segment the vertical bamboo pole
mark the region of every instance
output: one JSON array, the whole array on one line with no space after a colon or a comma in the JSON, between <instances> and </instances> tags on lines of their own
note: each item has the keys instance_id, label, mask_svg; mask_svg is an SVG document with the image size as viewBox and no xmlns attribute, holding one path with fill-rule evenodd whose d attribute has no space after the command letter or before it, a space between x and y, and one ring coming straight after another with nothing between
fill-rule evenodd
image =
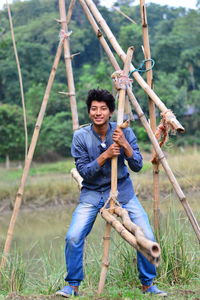
<instances>
[{"instance_id":1,"label":"vertical bamboo pole","mask_svg":"<svg viewBox=\"0 0 200 300\"><path fill-rule=\"evenodd\" d=\"M22 176L20 185L16 196L15 203L8 230L2 258L0 268L4 268L6 266L7 258L10 248L13 236L14 229L17 218L21 204L25 185L29 171L33 156L38 138L40 130L46 109L46 108L55 76L57 68L61 55L63 46L61 41L58 46L57 51L52 68L49 78L48 82L43 99L41 107L36 123L34 131L29 149Z\"/></svg>"},{"instance_id":2,"label":"vertical bamboo pole","mask_svg":"<svg viewBox=\"0 0 200 300\"><path fill-rule=\"evenodd\" d=\"M73 130L75 130L79 128L79 124L78 117L76 100L75 93L75 88L73 75L71 59L70 48L69 38L65 38L63 42L64 48L64 55L66 70L68 85L69 92L70 104L72 114ZM61 27L64 32L68 32L68 28L67 24L66 13L65 0L59 0L59 7L61 23Z\"/></svg>"},{"instance_id":3,"label":"vertical bamboo pole","mask_svg":"<svg viewBox=\"0 0 200 300\"><path fill-rule=\"evenodd\" d=\"M200 243L200 228L196 219L186 199L184 194L171 169L160 147L158 142L147 121L143 112L131 90L132 89L127 90L129 98L131 101L143 125L146 130L150 140L152 143L154 147L154 149L168 177L168 178L172 185L180 201L184 208L190 222L192 226L199 241ZM106 50L109 48L109 47L106 41L101 39L99 39L101 43L107 54L110 52ZM98 26L93 18L95 25L91 23L92 26L95 32ZM116 68L115 67L117 63L112 60L111 61L111 57L108 57L114 68ZM84 0L78 0L81 2Z\"/></svg>"},{"instance_id":4,"label":"vertical bamboo pole","mask_svg":"<svg viewBox=\"0 0 200 300\"><path fill-rule=\"evenodd\" d=\"M153 90L153 72L151 68L151 55L149 39L148 28L147 13L146 11L145 0L140 0L140 9L142 25L143 38L144 52L145 59L147 59L146 65L146 69L150 70L146 74L147 78L147 83ZM158 237L159 231L159 219L160 201L159 180L159 162L153 164L153 201L154 223L154 229L156 232ZM153 132L154 134L156 131L156 118L155 105L151 98L148 96L149 103L150 125ZM153 158L155 152L152 148L152 156Z\"/></svg>"},{"instance_id":5,"label":"vertical bamboo pole","mask_svg":"<svg viewBox=\"0 0 200 300\"><path fill-rule=\"evenodd\" d=\"M108 26L106 22L99 11L98 10L96 6L92 0L85 0L89 8L99 24L104 31L108 38L108 39L118 55L122 60L124 62L125 62L126 56L125 52L122 49L118 43L112 32ZM140 75L140 74L136 71L132 73L132 75L138 83L144 90L154 102L163 113L167 111L168 110L166 106L165 105L150 87L144 80ZM172 124L173 128L180 132L184 132L185 131L183 127L180 123L176 118L175 115L171 124ZM135 67L131 64L131 66L130 71L134 71Z\"/></svg>"},{"instance_id":6,"label":"vertical bamboo pole","mask_svg":"<svg viewBox=\"0 0 200 300\"><path fill-rule=\"evenodd\" d=\"M17 50L15 38L13 25L11 12L8 0L6 0L10 25L12 39L15 56L18 72L20 87L21 96L23 112L24 123L25 141L25 161L26 161L28 150L28 134L27 127L26 112L24 94L23 83L21 71L20 63Z\"/></svg>"},{"instance_id":7,"label":"vertical bamboo pole","mask_svg":"<svg viewBox=\"0 0 200 300\"><path fill-rule=\"evenodd\" d=\"M107 221L106 226L106 228L104 238L104 242L103 259L98 290L98 294L101 294L104 288L106 277L107 271L109 264L109 252L110 238L111 226ZM117 192L117 166L118 158L117 156L112 158L111 164L111 195L116 196ZM119 94L118 106L117 121L117 125L119 126L123 123L124 111L125 101L126 89L120 89ZM124 66L124 75L127 76L129 71L133 53L134 48L130 47L128 50L125 63ZM111 212L114 207L115 203L114 199L111 198L110 202L110 206Z\"/></svg>"}]
</instances>

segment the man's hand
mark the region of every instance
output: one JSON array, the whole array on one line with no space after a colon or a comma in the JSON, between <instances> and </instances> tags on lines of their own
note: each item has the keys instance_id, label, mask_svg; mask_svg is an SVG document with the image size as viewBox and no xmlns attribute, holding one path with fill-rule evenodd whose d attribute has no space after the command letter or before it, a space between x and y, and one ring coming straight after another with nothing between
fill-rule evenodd
<instances>
[{"instance_id":1,"label":"man's hand","mask_svg":"<svg viewBox=\"0 0 200 300\"><path fill-rule=\"evenodd\" d=\"M127 144L128 143L121 128L117 127L114 132L112 137L114 142L115 142L122 147L125 147Z\"/></svg>"},{"instance_id":2,"label":"man's hand","mask_svg":"<svg viewBox=\"0 0 200 300\"><path fill-rule=\"evenodd\" d=\"M118 156L120 153L120 146L118 144L114 143L105 151L97 158L97 162L98 162L100 166L103 166L107 159L112 159L114 157Z\"/></svg>"},{"instance_id":3,"label":"man's hand","mask_svg":"<svg viewBox=\"0 0 200 300\"><path fill-rule=\"evenodd\" d=\"M105 151L105 155L106 154L108 158L113 158L111 157L118 156L120 153L120 148L119 144L115 143L114 143Z\"/></svg>"},{"instance_id":4,"label":"man's hand","mask_svg":"<svg viewBox=\"0 0 200 300\"><path fill-rule=\"evenodd\" d=\"M121 128L117 127L114 132L113 135L113 141L119 145L119 146L123 147L126 157L131 157L133 154L133 150L130 145L128 141L127 141L123 132Z\"/></svg>"}]
</instances>

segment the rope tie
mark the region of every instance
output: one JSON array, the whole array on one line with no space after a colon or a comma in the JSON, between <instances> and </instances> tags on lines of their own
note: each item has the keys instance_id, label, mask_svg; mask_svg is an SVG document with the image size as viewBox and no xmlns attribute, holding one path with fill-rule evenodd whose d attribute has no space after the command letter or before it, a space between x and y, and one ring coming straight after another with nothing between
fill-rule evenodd
<instances>
[{"instance_id":1,"label":"rope tie","mask_svg":"<svg viewBox=\"0 0 200 300\"><path fill-rule=\"evenodd\" d=\"M114 85L116 89L116 90L120 90L121 89L125 90L129 87L131 87L131 85L133 81L133 80L129 78L129 77L124 74L123 70L117 70L119 71L115 71L111 76L111 77L113 80Z\"/></svg>"},{"instance_id":2,"label":"rope tie","mask_svg":"<svg viewBox=\"0 0 200 300\"><path fill-rule=\"evenodd\" d=\"M136 72L143 73L147 72L153 69L154 65L155 65L155 61L152 59L146 59L142 61L138 68L136 68L129 72L129 77L131 77L132 73ZM147 69L146 68L146 62L147 62L150 61L151 63L151 67Z\"/></svg>"},{"instance_id":3,"label":"rope tie","mask_svg":"<svg viewBox=\"0 0 200 300\"><path fill-rule=\"evenodd\" d=\"M59 34L60 42L63 42L65 38L66 39L69 38L69 37L72 33L72 31L68 32L67 31L66 33L64 29L61 29Z\"/></svg>"},{"instance_id":4,"label":"rope tie","mask_svg":"<svg viewBox=\"0 0 200 300\"><path fill-rule=\"evenodd\" d=\"M116 204L119 206L120 206L120 204L117 200L118 195L118 191L117 191L114 193L110 191L110 193L109 197L105 203L101 210L105 209L107 205L110 201L111 200L113 200L115 203Z\"/></svg>"},{"instance_id":5,"label":"rope tie","mask_svg":"<svg viewBox=\"0 0 200 300\"><path fill-rule=\"evenodd\" d=\"M159 125L158 126L155 133L155 138L156 136L157 140L161 140L159 142L160 147L161 147L168 141L169 137L170 130L173 134L175 132L173 126L167 121L175 117L172 111L170 110L166 110L165 112L161 113L162 118ZM154 164L158 163L158 159L156 154L155 154L151 162Z\"/></svg>"}]
</instances>

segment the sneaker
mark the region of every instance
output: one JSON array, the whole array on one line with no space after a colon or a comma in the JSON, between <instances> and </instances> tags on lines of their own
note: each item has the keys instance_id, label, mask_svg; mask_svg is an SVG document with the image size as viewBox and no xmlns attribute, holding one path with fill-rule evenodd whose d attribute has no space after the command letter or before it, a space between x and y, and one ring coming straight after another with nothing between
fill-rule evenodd
<instances>
[{"instance_id":1,"label":"sneaker","mask_svg":"<svg viewBox=\"0 0 200 300\"><path fill-rule=\"evenodd\" d=\"M74 291L74 289L70 286L64 286L63 289L57 291L56 294L57 295L64 296L62 297L69 298L73 296L78 296L78 293Z\"/></svg>"},{"instance_id":2,"label":"sneaker","mask_svg":"<svg viewBox=\"0 0 200 300\"><path fill-rule=\"evenodd\" d=\"M167 293L158 289L156 285L151 285L153 286L150 286L147 290L142 293L146 294L147 293L156 295L166 297L167 295Z\"/></svg>"}]
</instances>

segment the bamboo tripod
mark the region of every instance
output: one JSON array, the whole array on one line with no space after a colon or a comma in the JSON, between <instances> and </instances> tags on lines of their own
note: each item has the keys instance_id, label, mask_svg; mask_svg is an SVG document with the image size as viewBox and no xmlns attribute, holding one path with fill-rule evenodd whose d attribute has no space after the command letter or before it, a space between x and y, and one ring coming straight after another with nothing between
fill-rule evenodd
<instances>
[{"instance_id":1,"label":"bamboo tripod","mask_svg":"<svg viewBox=\"0 0 200 300\"><path fill-rule=\"evenodd\" d=\"M71 61L72 57L70 54L68 27L67 26L71 18L72 11L75 1L72 0L69 8L67 17L66 19L65 0L59 0L60 18L61 27L64 33L58 46L57 51L48 82L35 128L22 175L20 186L17 193L13 212L9 226L2 259L1 264L1 268L5 267L10 248L16 221L21 204L26 181L32 160L43 119L52 86L63 47L65 52L65 60L68 84L70 101L72 114L73 125L73 129L77 129L79 127L78 122L78 117L76 105L75 91ZM176 193L182 204L199 241L200 241L200 229L196 219L188 203L184 194L171 169L147 120L142 110L131 89L128 87L127 91L129 99L138 115L151 141L159 161L162 165ZM100 25L114 49L124 63L125 63L127 57L121 48L105 21L96 7L92 0L79 0L80 3L89 21L115 70L120 70L120 67L96 22L97 21ZM163 113L168 112L168 109L148 84L143 79L138 72L133 72L132 75L137 82L144 90L153 102L160 110ZM171 112L167 117L167 122L176 130L180 132L184 132L184 129L173 114ZM135 69L132 64L129 71L134 71ZM103 290L103 284L100 290Z\"/></svg>"}]
</instances>

